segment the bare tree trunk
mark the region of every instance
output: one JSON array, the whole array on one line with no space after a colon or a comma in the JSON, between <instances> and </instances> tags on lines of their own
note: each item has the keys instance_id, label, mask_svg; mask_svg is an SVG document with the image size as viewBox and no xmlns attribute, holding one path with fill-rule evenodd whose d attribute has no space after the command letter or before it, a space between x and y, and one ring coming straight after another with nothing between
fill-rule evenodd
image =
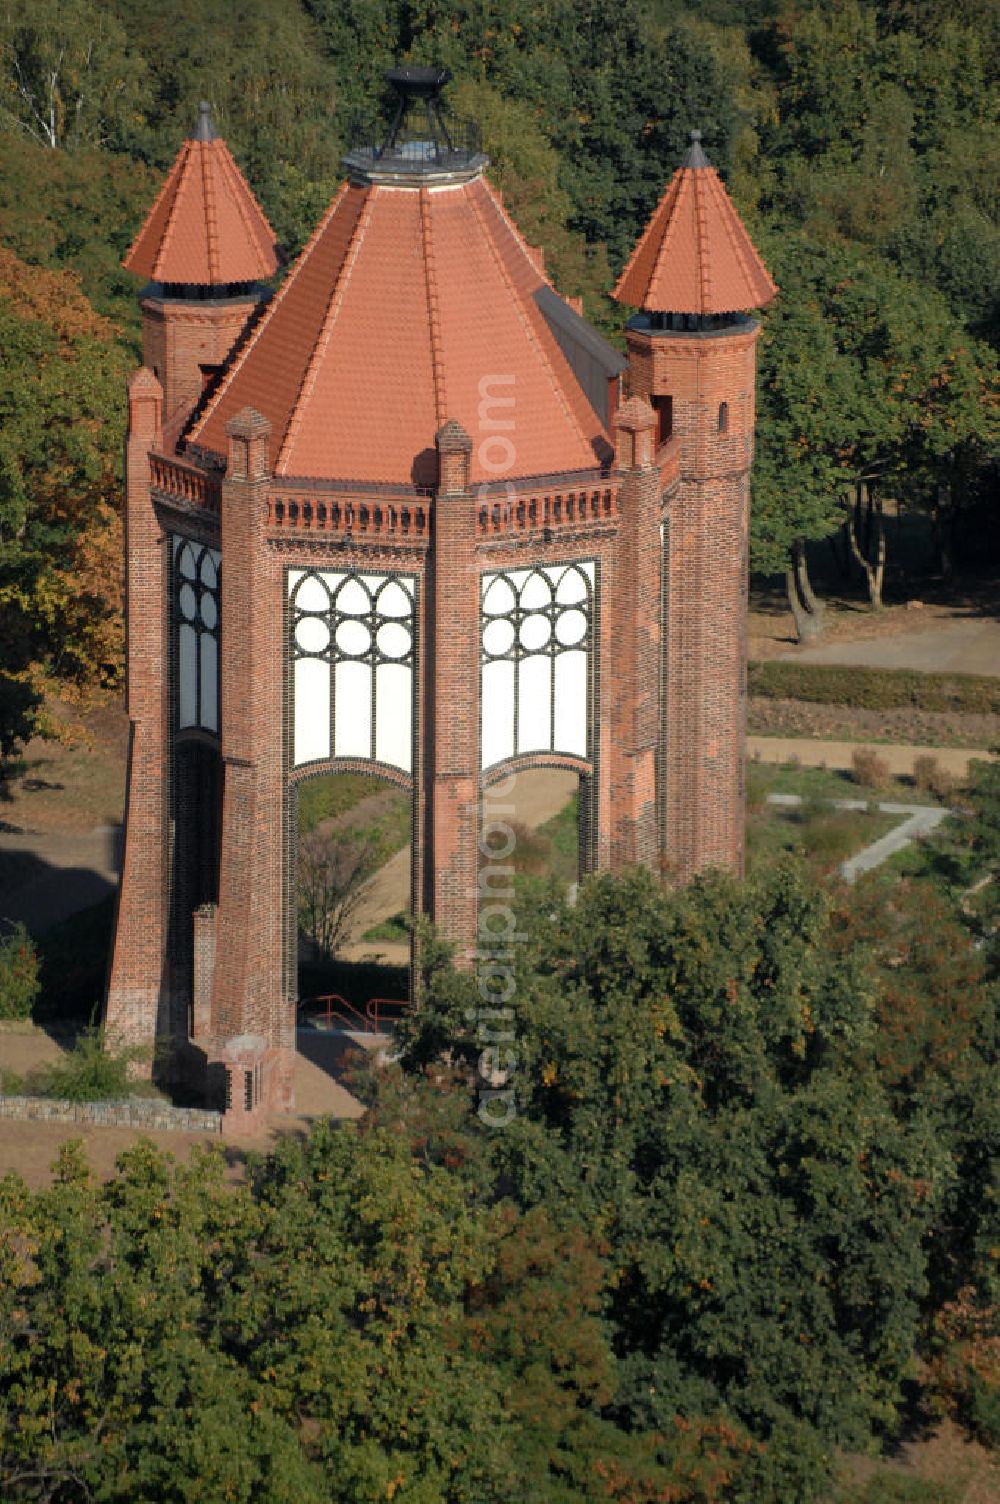
<instances>
[{"instance_id":1,"label":"bare tree trunk","mask_svg":"<svg viewBox=\"0 0 1000 1504\"><path fill-rule=\"evenodd\" d=\"M848 513L845 529L852 556L862 571L866 582L870 605L873 610L881 610L883 603L883 589L886 555L886 538L881 501L872 498L867 481L862 479L857 482L854 507Z\"/></svg>"},{"instance_id":2,"label":"bare tree trunk","mask_svg":"<svg viewBox=\"0 0 1000 1504\"><path fill-rule=\"evenodd\" d=\"M793 560L798 591L803 604L813 617L822 618L825 610L824 604L816 595L811 584L808 567L808 561L804 538L798 537L793 547Z\"/></svg>"},{"instance_id":3,"label":"bare tree trunk","mask_svg":"<svg viewBox=\"0 0 1000 1504\"><path fill-rule=\"evenodd\" d=\"M792 558L786 571L786 593L795 624L798 641L803 643L815 640L822 632L825 624L822 606L812 591L805 563L804 546L800 538L793 547ZM803 578L806 589L802 589Z\"/></svg>"}]
</instances>

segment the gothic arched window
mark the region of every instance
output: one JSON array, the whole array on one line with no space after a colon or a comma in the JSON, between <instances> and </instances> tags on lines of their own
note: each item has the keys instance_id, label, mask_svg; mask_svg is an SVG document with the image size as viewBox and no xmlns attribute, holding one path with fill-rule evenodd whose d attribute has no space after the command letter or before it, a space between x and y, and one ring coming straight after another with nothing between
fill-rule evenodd
<instances>
[{"instance_id":1,"label":"gothic arched window","mask_svg":"<svg viewBox=\"0 0 1000 1504\"><path fill-rule=\"evenodd\" d=\"M486 768L514 755L542 751L586 757L589 751L589 687L593 621L594 561L483 574L481 584L481 765Z\"/></svg>"},{"instance_id":2,"label":"gothic arched window","mask_svg":"<svg viewBox=\"0 0 1000 1504\"><path fill-rule=\"evenodd\" d=\"M176 634L177 725L179 729L196 728L219 733L219 682L218 655L220 567L221 556L218 550L175 535L173 541L173 612Z\"/></svg>"},{"instance_id":3,"label":"gothic arched window","mask_svg":"<svg viewBox=\"0 0 1000 1504\"><path fill-rule=\"evenodd\" d=\"M293 761L295 765L337 757L375 760L411 772L415 581L413 576L294 571L289 572L293 673Z\"/></svg>"}]
</instances>

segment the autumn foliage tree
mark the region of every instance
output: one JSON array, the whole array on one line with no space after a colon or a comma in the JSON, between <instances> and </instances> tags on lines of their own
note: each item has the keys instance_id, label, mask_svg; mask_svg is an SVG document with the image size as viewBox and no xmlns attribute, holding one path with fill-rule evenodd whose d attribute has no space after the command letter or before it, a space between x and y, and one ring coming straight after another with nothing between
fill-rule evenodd
<instances>
[{"instance_id":1,"label":"autumn foliage tree","mask_svg":"<svg viewBox=\"0 0 1000 1504\"><path fill-rule=\"evenodd\" d=\"M23 694L16 685L38 685L53 677L75 688L117 682L122 663L122 549L120 480L116 469L124 425L119 392L130 359L117 343L115 327L92 310L72 272L49 272L27 265L0 247L0 432L0 626L5 646L6 701Z\"/></svg>"}]
</instances>

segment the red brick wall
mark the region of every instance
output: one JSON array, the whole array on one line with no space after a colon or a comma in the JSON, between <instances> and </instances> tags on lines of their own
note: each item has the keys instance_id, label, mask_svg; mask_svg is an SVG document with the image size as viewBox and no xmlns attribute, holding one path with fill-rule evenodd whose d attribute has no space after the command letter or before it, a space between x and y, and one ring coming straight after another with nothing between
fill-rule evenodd
<instances>
[{"instance_id":1,"label":"red brick wall","mask_svg":"<svg viewBox=\"0 0 1000 1504\"><path fill-rule=\"evenodd\" d=\"M284 578L280 560L265 544L269 424L247 408L230 423L230 461L222 492L221 531L221 630L220 657L223 778L223 815L219 904L211 1022L212 1046L217 1052L229 1038L250 1034L262 1038L268 1048L283 1052L284 1065L273 1074L273 1107L290 1105L295 1042L293 1000L283 995L283 843L284 833L282 635L284 616Z\"/></svg>"},{"instance_id":2,"label":"red brick wall","mask_svg":"<svg viewBox=\"0 0 1000 1504\"><path fill-rule=\"evenodd\" d=\"M156 1037L165 967L169 869L169 786L166 755L168 732L168 633L167 544L150 497L148 456L157 439L162 415L162 389L150 371L141 368L130 382L128 432L126 446L126 680L130 735L123 866L105 1021L110 1040L151 1048Z\"/></svg>"},{"instance_id":3,"label":"red brick wall","mask_svg":"<svg viewBox=\"0 0 1000 1504\"><path fill-rule=\"evenodd\" d=\"M661 506L660 472L654 460L656 417L648 403L630 401L617 413L618 465L624 476L621 492L621 521L609 586L601 595L606 624L602 677L606 684L606 809L597 813L609 837L608 860L613 869L641 863L655 867L658 857L656 770L659 712L660 621L659 616Z\"/></svg>"},{"instance_id":4,"label":"red brick wall","mask_svg":"<svg viewBox=\"0 0 1000 1504\"><path fill-rule=\"evenodd\" d=\"M168 429L193 410L203 391L202 366L217 366L224 362L259 307L259 297L249 297L205 302L149 297L141 299L143 319L143 361L159 379L164 389L164 422Z\"/></svg>"},{"instance_id":5,"label":"red brick wall","mask_svg":"<svg viewBox=\"0 0 1000 1504\"><path fill-rule=\"evenodd\" d=\"M427 908L445 936L456 943L458 964L470 964L476 942L477 914L479 755L480 572L476 554L476 509L469 487L471 439L452 423L439 433L439 485L435 502L433 568L429 584L428 633L423 659L425 750L428 805L429 858L426 863Z\"/></svg>"}]
</instances>

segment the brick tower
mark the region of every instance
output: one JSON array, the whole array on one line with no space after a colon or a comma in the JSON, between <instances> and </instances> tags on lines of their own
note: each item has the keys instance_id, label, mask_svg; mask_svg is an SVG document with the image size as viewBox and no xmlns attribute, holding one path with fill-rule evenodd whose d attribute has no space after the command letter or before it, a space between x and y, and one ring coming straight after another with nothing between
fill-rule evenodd
<instances>
[{"instance_id":1,"label":"brick tower","mask_svg":"<svg viewBox=\"0 0 1000 1504\"><path fill-rule=\"evenodd\" d=\"M680 485L663 519L663 642L659 776L660 827L663 856L682 880L708 864L742 869L744 837L744 764L749 495L755 415L755 345L760 327L744 311L766 305L777 291L694 131L688 151L626 265L613 294L618 300L641 310L627 325L630 392L648 400L656 413L657 443L677 442Z\"/></svg>"},{"instance_id":2,"label":"brick tower","mask_svg":"<svg viewBox=\"0 0 1000 1504\"><path fill-rule=\"evenodd\" d=\"M125 853L106 1015L109 1038L128 1044L157 1045L167 1075L189 1074L188 1043L199 1033L191 1004L196 950L191 915L217 898L222 771L219 753L218 611L220 591L217 519L207 505L211 484L199 470L177 463L173 509L161 505L158 456L176 455L185 426L270 295L264 284L278 269L273 232L213 123L209 105L202 103L193 135L185 141L125 261L125 268L151 279L141 294L144 364L130 383L126 451L126 557L127 701L130 729Z\"/></svg>"},{"instance_id":3,"label":"brick tower","mask_svg":"<svg viewBox=\"0 0 1000 1504\"><path fill-rule=\"evenodd\" d=\"M440 107L441 71L405 68L391 74L401 105L389 132L345 157L347 178L276 296L266 304L258 283L275 268L267 224L203 113L126 264L167 281L143 293L146 367L132 379L128 452L128 685L132 733L125 860L107 1017L110 1035L164 1047L176 1073L219 1084L233 1113L289 1104L295 1047L298 793L305 779L342 770L378 775L412 795L412 908L433 918L466 965L478 947L477 850L482 793L524 767L569 768L580 777L581 870L669 863L682 878L713 862L739 869L742 859L742 660L745 626L747 484L752 446L754 325L737 311L764 303L774 290L717 178L694 146L626 268L617 295L643 310L629 325L627 363L556 292L488 182L474 136L447 123Z\"/></svg>"}]
</instances>

